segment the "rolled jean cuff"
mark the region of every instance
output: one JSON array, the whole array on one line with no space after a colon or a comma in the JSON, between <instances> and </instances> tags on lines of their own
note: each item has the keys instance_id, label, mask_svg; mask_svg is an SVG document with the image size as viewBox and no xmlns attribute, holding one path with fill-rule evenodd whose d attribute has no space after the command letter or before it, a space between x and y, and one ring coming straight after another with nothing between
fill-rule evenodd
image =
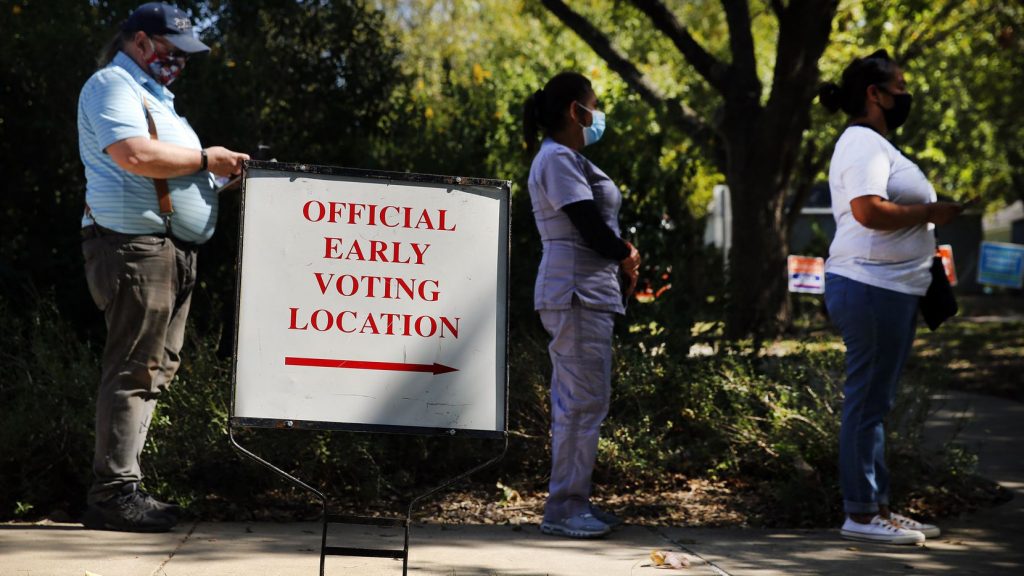
<instances>
[{"instance_id":1,"label":"rolled jean cuff","mask_svg":"<svg viewBox=\"0 0 1024 576\"><path fill-rule=\"evenodd\" d=\"M848 514L873 514L879 511L879 502L853 502L844 500L844 511Z\"/></svg>"}]
</instances>

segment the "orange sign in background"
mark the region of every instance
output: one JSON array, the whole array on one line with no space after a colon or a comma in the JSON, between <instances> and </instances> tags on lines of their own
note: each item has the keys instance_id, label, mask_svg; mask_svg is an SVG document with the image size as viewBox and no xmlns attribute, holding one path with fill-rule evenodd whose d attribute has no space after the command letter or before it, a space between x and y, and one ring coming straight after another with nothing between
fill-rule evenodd
<instances>
[{"instance_id":1,"label":"orange sign in background","mask_svg":"<svg viewBox=\"0 0 1024 576\"><path fill-rule=\"evenodd\" d=\"M942 258L944 269L945 267L946 274L951 286L957 286L957 278L954 264L952 246L948 244L938 246L936 254Z\"/></svg>"}]
</instances>

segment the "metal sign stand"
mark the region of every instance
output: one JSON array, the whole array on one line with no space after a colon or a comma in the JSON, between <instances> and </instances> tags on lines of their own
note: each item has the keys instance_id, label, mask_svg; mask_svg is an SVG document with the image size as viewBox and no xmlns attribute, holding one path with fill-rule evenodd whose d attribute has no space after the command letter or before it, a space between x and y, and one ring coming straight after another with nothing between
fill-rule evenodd
<instances>
[{"instance_id":1,"label":"metal sign stand","mask_svg":"<svg viewBox=\"0 0 1024 576\"><path fill-rule=\"evenodd\" d=\"M245 456L268 468L294 485L314 494L322 502L322 532L319 571L320 576L325 576L325 557L330 555L343 556L402 559L402 575L406 576L408 568L409 536L413 511L418 503L496 462L503 458L507 451L508 443L507 432L502 434L503 448L497 456L485 462L446 480L429 491L411 499L404 518L387 518L330 514L328 510L328 501L324 493L262 458L239 444L235 437L233 422L229 422L229 436L232 446ZM345 524L399 528L404 528L403 549L389 549L327 546L328 524ZM447 435L456 435L456 430L449 430Z\"/></svg>"}]
</instances>

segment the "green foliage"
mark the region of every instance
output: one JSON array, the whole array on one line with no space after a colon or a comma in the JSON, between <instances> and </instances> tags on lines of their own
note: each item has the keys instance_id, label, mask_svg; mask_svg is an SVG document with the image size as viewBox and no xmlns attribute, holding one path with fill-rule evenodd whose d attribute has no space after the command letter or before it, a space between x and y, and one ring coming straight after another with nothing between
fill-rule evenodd
<instances>
[{"instance_id":1,"label":"green foliage","mask_svg":"<svg viewBox=\"0 0 1024 576\"><path fill-rule=\"evenodd\" d=\"M389 96L402 79L396 66L400 54L396 39L384 22L384 14L355 1L313 2L246 2L226 0L207 4L203 37L213 49L207 58L195 58L174 88L183 115L187 115L205 142L220 143L238 150L255 152L259 143L271 146L270 153L281 161L377 168L382 167L375 152L376 125L387 112Z\"/></svg>"},{"instance_id":2,"label":"green foliage","mask_svg":"<svg viewBox=\"0 0 1024 576\"><path fill-rule=\"evenodd\" d=\"M0 3L0 29L4 30L0 43L0 168L4 172L3 202L0 206L0 277L17 289L27 284L54 290L64 310L74 324L83 319L74 315L76 310L87 310L88 294L84 291L76 230L82 214L84 177L78 157L76 119L77 94L82 84L95 67L93 54L105 39L90 25L96 14L88 3L71 0L56 0L52 2L13 1Z\"/></svg>"},{"instance_id":3,"label":"green foliage","mask_svg":"<svg viewBox=\"0 0 1024 576\"><path fill-rule=\"evenodd\" d=\"M619 346L612 411L601 443L601 475L639 486L673 474L724 479L741 479L768 487L769 498L777 499L772 513L787 515L785 522L801 523L800 513L819 520L834 508L838 392L837 387L837 362L841 367L841 357L833 350L816 351L804 350L779 358L755 359L740 355L722 355L680 359L639 347ZM781 512L792 496L811 490L820 495L821 510L801 506L790 512Z\"/></svg>"},{"instance_id":4,"label":"green foliage","mask_svg":"<svg viewBox=\"0 0 1024 576\"><path fill-rule=\"evenodd\" d=\"M51 296L41 299L31 294L17 301L5 295L0 295L0 390L0 405L3 415L0 431L0 517L27 514L31 511L47 513L55 509L68 510L79 502L91 481L92 429L96 381L99 375L98 352L78 338L70 324L57 309Z\"/></svg>"},{"instance_id":5,"label":"green foliage","mask_svg":"<svg viewBox=\"0 0 1024 576\"><path fill-rule=\"evenodd\" d=\"M880 2L853 2L835 20L833 42L822 59L822 73L825 80L836 80L851 59L885 47L905 68L909 91L915 95L914 109L905 127L896 133L893 141L915 157L939 193L960 200L975 198L996 206L1024 197L1024 170L1019 151L1024 147L1021 94L1024 87L1024 9L1019 3L979 0L906 2L896 0ZM830 119L816 105L814 126L821 128L806 135L820 150L828 151L842 121L840 113Z\"/></svg>"},{"instance_id":6,"label":"green foliage","mask_svg":"<svg viewBox=\"0 0 1024 576\"><path fill-rule=\"evenodd\" d=\"M27 515L33 510L34 506L30 504L18 501L15 506L14 513L15 517L22 517Z\"/></svg>"}]
</instances>

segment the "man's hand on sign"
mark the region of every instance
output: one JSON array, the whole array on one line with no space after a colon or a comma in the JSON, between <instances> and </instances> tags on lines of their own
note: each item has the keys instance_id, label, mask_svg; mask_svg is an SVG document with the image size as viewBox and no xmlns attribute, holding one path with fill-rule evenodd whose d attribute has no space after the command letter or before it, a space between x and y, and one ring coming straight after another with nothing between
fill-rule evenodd
<instances>
[{"instance_id":1,"label":"man's hand on sign","mask_svg":"<svg viewBox=\"0 0 1024 576\"><path fill-rule=\"evenodd\" d=\"M248 154L232 151L220 146L214 146L205 149L208 160L207 163L207 169L215 175L223 177L232 176L240 174L242 167L242 163L250 158Z\"/></svg>"}]
</instances>

